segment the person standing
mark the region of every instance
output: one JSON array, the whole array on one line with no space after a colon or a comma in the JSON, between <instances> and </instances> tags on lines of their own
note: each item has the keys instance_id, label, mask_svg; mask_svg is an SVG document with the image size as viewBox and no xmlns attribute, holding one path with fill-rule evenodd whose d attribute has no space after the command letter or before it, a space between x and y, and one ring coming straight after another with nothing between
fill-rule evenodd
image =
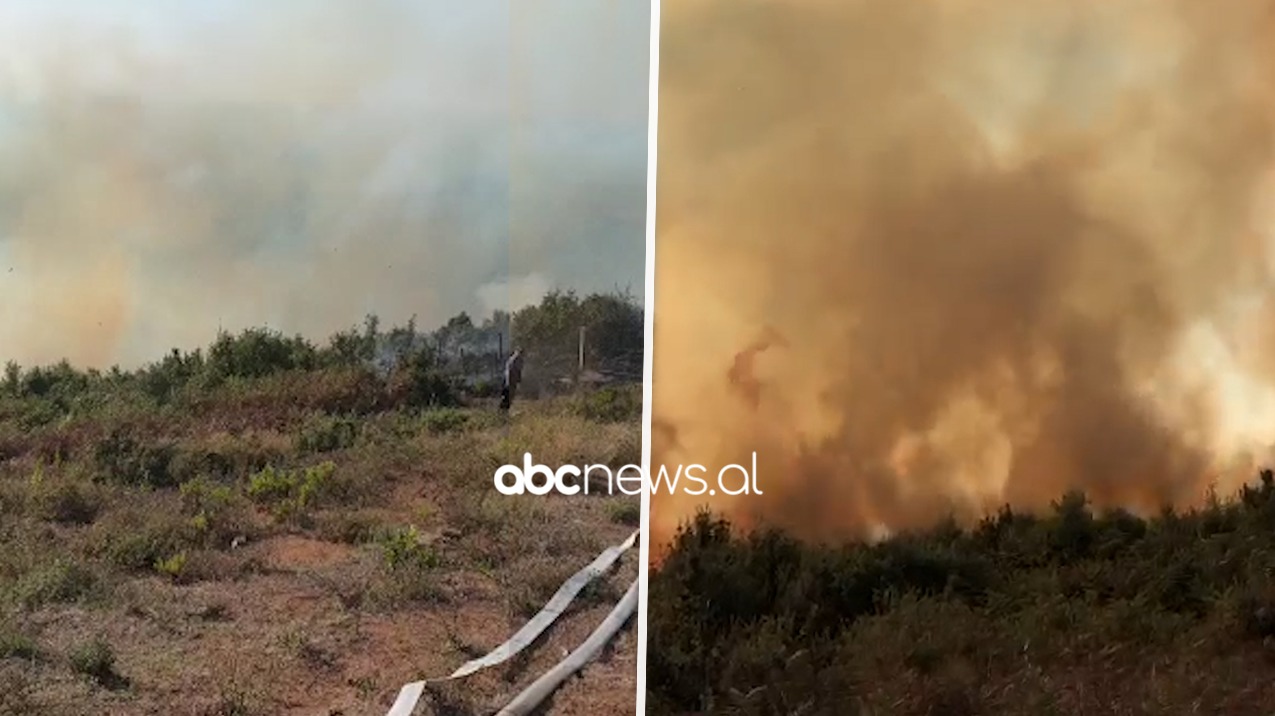
<instances>
[{"instance_id":1,"label":"person standing","mask_svg":"<svg viewBox=\"0 0 1275 716\"><path fill-rule=\"evenodd\" d=\"M515 393L518 386L521 382L523 361L523 355L520 348L514 350L506 362L504 371L501 402L500 406L503 411L509 410Z\"/></svg>"}]
</instances>

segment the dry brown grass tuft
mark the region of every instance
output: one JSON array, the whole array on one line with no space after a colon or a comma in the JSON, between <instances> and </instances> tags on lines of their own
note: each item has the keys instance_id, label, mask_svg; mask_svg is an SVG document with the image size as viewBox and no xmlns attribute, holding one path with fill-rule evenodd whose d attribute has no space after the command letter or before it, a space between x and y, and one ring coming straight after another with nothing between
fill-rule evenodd
<instances>
[{"instance_id":1,"label":"dry brown grass tuft","mask_svg":"<svg viewBox=\"0 0 1275 716\"><path fill-rule=\"evenodd\" d=\"M387 706L400 685L425 673L447 673L466 658L458 643L484 651L501 642L571 574L630 531L638 516L638 497L514 498L499 495L490 484L495 467L528 451L540 462L628 463L639 458L638 422L602 423L580 417L569 400L521 401L508 418L486 408L387 410L365 396L365 371L335 371L302 376L288 374L189 395L181 405L151 413L121 406L28 431L15 427L20 411L0 400L0 585L0 713L156 713L185 708L185 695L199 694L194 712L208 716L377 711ZM583 597L566 619L512 671L475 676L458 697L458 709L475 713L508 697L586 636L637 571L631 560L605 585ZM595 667L625 694L617 703L632 703L632 659Z\"/></svg>"}]
</instances>

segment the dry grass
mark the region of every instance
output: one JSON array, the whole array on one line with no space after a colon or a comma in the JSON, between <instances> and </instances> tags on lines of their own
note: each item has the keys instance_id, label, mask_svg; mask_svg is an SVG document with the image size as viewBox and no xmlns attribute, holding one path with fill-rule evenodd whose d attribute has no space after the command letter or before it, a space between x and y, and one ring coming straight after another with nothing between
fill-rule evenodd
<instances>
[{"instance_id":1,"label":"dry grass","mask_svg":"<svg viewBox=\"0 0 1275 716\"><path fill-rule=\"evenodd\" d=\"M541 462L629 463L639 458L640 428L636 420L610 422L588 419L566 399L518 403L508 420L488 406L422 411L367 404L358 372L272 378L206 392L177 409L120 406L86 411L30 429L29 406L0 398L0 714L196 714L200 716L380 713L404 682L447 673L464 661L501 643L575 571L634 529L638 497L504 498L490 484L494 468L529 451ZM631 557L605 583L584 595L571 614L525 657L427 697L456 714L480 713L508 698L585 638L637 573ZM619 643L620 655L592 666L583 679L608 693L581 697L579 682L565 691L550 713L590 713L601 697L608 713L633 713L634 646L631 626Z\"/></svg>"}]
</instances>

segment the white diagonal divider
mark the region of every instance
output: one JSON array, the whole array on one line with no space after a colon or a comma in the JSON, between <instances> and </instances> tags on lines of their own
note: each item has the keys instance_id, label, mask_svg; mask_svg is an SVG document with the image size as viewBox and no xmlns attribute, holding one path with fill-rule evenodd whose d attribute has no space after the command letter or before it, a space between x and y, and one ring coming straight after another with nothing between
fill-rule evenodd
<instances>
[{"instance_id":1,"label":"white diagonal divider","mask_svg":"<svg viewBox=\"0 0 1275 716\"><path fill-rule=\"evenodd\" d=\"M464 677L475 672L504 662L524 649L557 620L583 588L603 574L627 551L633 547L640 531L635 531L623 542L606 549L591 563L566 580L542 609L517 632L505 642L487 654L463 665L447 677L421 680L404 685L387 716L411 716L427 684L444 682Z\"/></svg>"}]
</instances>

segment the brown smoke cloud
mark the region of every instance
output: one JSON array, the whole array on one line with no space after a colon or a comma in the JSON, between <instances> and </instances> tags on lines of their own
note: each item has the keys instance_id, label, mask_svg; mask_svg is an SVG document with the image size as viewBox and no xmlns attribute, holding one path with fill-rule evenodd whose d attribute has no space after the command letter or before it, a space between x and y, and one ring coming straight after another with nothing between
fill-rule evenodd
<instances>
[{"instance_id":1,"label":"brown smoke cloud","mask_svg":"<svg viewBox=\"0 0 1275 716\"><path fill-rule=\"evenodd\" d=\"M1213 480L1223 490L1244 479L1275 438L1275 345L1268 327L1275 318L1275 84L1275 6L1266 1L956 2L683 0L663 6L657 212L653 464L743 464L757 451L759 496L702 498L656 494L651 519L657 544L702 501L746 524L762 519L815 539L869 534L925 524L950 513L971 517L1003 503L1040 508L1069 488L1084 488L1098 504L1146 509L1198 500ZM755 344L769 330L783 339Z\"/></svg>"},{"instance_id":2,"label":"brown smoke cloud","mask_svg":"<svg viewBox=\"0 0 1275 716\"><path fill-rule=\"evenodd\" d=\"M547 5L512 19L506 3L424 3L401 0L253 3L229 1L214 9L142 0L135 13L66 10L31 21L34 3L0 9L0 362L43 363L66 357L79 366L131 365L159 358L171 348L207 345L217 329L264 325L320 340L374 312L389 323L415 316L426 329L461 311L507 309L517 286L561 286L587 291L641 283L645 184L647 27L631 23L644 9ZM593 39L596 33L613 36L605 47Z\"/></svg>"}]
</instances>

